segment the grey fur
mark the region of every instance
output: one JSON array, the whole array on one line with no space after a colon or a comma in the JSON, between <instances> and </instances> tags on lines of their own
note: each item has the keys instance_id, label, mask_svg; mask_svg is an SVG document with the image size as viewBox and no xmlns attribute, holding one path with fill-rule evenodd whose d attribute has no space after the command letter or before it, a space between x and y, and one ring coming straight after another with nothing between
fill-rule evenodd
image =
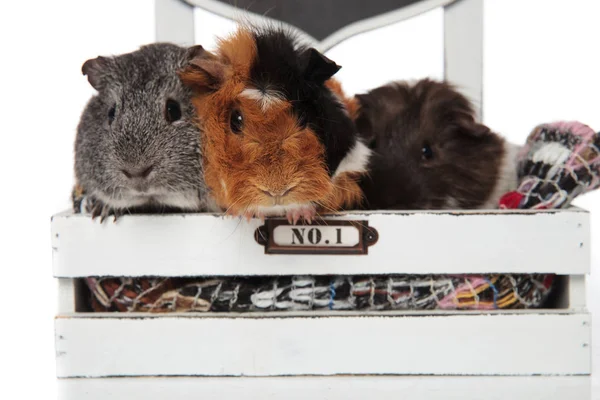
<instances>
[{"instance_id":1,"label":"grey fur","mask_svg":"<svg viewBox=\"0 0 600 400\"><path fill-rule=\"evenodd\" d=\"M112 57L100 57L87 61L82 68L91 85L98 90L98 94L91 98L83 112L78 128L75 144L75 159L76 191L82 192L87 199L88 211L105 216L111 214L117 215L138 210L157 212L169 209L185 211L204 211L207 207L208 197L203 178L199 128L194 123L195 113L191 100L191 91L180 82L177 72L193 55L195 48L186 49L169 43L157 43L144 46L134 52ZM166 103L168 99L176 100L181 106L181 119L171 123L166 120ZM143 171L150 166L152 170L146 178L128 178L122 170ZM112 124L109 120L109 111L115 104L116 108Z\"/></svg>"}]
</instances>

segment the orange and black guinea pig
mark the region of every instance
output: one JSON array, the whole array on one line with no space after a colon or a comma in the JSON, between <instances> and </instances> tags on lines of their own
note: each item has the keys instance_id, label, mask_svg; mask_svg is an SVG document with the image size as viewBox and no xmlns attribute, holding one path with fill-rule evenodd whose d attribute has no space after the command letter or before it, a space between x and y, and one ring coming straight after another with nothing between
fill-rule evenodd
<instances>
[{"instance_id":1,"label":"orange and black guinea pig","mask_svg":"<svg viewBox=\"0 0 600 400\"><path fill-rule=\"evenodd\" d=\"M358 183L360 176L365 173L370 151L359 138L348 108L352 103L344 95L338 82L330 79L341 67L313 48L301 45L291 32L275 28L242 27L229 37L220 39L214 53L196 46L197 54L180 74L181 80L195 91L194 101L201 130L205 180L218 205L229 214L248 217L285 216L294 223L303 218L309 222L318 213L354 208L361 201L362 193Z\"/></svg>"}]
</instances>

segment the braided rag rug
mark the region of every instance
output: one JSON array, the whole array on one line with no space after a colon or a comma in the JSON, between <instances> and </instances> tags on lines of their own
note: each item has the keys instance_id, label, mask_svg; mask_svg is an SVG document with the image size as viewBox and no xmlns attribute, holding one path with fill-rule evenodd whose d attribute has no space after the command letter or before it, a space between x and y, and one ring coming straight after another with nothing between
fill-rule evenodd
<instances>
[{"instance_id":1,"label":"braided rag rug","mask_svg":"<svg viewBox=\"0 0 600 400\"><path fill-rule=\"evenodd\" d=\"M323 276L166 278L90 277L84 279L90 291L90 308L95 311L138 312L164 313L173 312L230 312L328 310L431 310L435 309L476 310L539 308L545 305L556 280L554 274L425 275L405 275L379 276ZM529 208L542 209L566 207L578 195L600 186L600 136L585 125L575 122L560 122L537 126L529 137L521 152L518 170L521 185L513 192L507 193L500 201L499 207L503 209Z\"/></svg>"},{"instance_id":2,"label":"braided rag rug","mask_svg":"<svg viewBox=\"0 0 600 400\"><path fill-rule=\"evenodd\" d=\"M553 282L553 275L487 275L483 276L409 275L356 277L352 276L326 276L322 277L304 276L211 279L177 278L88 278L87 282L92 292L92 306L94 311L149 312L155 313L196 311L205 312L293 311L308 310L399 310L474 309L487 310L509 308L526 308L539 307L548 296Z\"/></svg>"}]
</instances>

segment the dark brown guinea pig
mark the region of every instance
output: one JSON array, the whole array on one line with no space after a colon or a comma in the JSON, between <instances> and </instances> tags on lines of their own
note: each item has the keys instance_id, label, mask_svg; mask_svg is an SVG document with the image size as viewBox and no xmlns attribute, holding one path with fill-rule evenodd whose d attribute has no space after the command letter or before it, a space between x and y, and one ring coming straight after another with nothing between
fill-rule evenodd
<instances>
[{"instance_id":1,"label":"dark brown guinea pig","mask_svg":"<svg viewBox=\"0 0 600 400\"><path fill-rule=\"evenodd\" d=\"M516 159L518 148L475 121L473 109L469 101L448 83L424 79L413 84L405 82L394 82L357 96L358 110L355 121L360 133L373 152L370 160L369 175L362 179L361 184L365 197L365 207L369 209L473 209L496 208L500 197L517 186Z\"/></svg>"},{"instance_id":2,"label":"dark brown guinea pig","mask_svg":"<svg viewBox=\"0 0 600 400\"><path fill-rule=\"evenodd\" d=\"M201 51L180 74L181 80L195 91L193 102L196 108L202 134L205 180L218 204L229 214L250 217L285 215L294 222L301 218L310 221L317 211L333 211L356 207L362 196L358 181L361 174L365 173L370 151L360 140L339 85L330 79L340 67L313 48L303 46L288 32L273 28L255 28L241 27L232 36L219 40L216 52Z\"/></svg>"}]
</instances>

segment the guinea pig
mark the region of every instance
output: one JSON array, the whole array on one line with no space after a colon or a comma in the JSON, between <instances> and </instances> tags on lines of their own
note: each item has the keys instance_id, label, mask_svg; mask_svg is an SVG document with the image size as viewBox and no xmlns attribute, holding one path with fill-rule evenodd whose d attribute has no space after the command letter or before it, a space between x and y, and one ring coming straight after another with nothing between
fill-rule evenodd
<instances>
[{"instance_id":1,"label":"guinea pig","mask_svg":"<svg viewBox=\"0 0 600 400\"><path fill-rule=\"evenodd\" d=\"M355 121L361 135L373 152L369 166L369 173L360 182L365 196L364 207L370 209L472 209L497 208L501 196L517 187L517 157L519 148L511 144L476 121L471 103L449 83L425 79L415 83L394 82L354 97L359 105Z\"/></svg>"},{"instance_id":2,"label":"guinea pig","mask_svg":"<svg viewBox=\"0 0 600 400\"><path fill-rule=\"evenodd\" d=\"M180 74L183 82L195 90L194 102L201 125L205 180L218 205L229 214L250 217L280 216L285 215L293 224L302 218L310 222L317 212L334 211L353 207L361 201L362 193L357 181L365 173L370 151L361 140L345 105L347 101L339 84L330 79L341 67L315 49L300 44L293 34L276 28L241 27L232 35L219 41L215 53L204 51L191 61Z\"/></svg>"},{"instance_id":3,"label":"guinea pig","mask_svg":"<svg viewBox=\"0 0 600 400\"><path fill-rule=\"evenodd\" d=\"M82 71L97 94L90 99L83 112L77 130L75 145L75 174L76 184L72 194L73 205L76 211L91 212L93 217L112 215L116 218L123 213L176 211L203 211L207 206L209 200L203 178L199 129L194 122L195 113L191 100L192 91L181 83L177 73L196 53L196 48L186 49L170 43L156 43L140 47L137 51L112 57L99 57L88 60L82 65Z\"/></svg>"}]
</instances>

